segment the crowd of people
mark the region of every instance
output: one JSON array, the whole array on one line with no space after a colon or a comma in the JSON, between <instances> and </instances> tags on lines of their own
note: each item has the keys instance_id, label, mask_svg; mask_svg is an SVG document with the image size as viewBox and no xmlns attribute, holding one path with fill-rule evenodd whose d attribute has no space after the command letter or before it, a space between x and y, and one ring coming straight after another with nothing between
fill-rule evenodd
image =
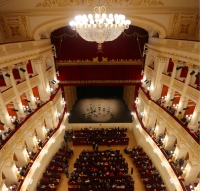
<instances>
[{"instance_id":1,"label":"crowd of people","mask_svg":"<svg viewBox=\"0 0 200 191\"><path fill-rule=\"evenodd\" d=\"M103 128L93 128L93 130L90 126L90 128L86 128L74 131L73 139L73 144L76 145L92 145L93 143L94 142L99 144L100 145L113 145L111 144L118 145L128 145L129 139L127 136L127 128L120 128L118 127L105 129Z\"/></svg>"},{"instance_id":2,"label":"crowd of people","mask_svg":"<svg viewBox=\"0 0 200 191\"><path fill-rule=\"evenodd\" d=\"M97 190L101 189L102 190L122 188L128 188L132 191L134 190L134 181L130 174L128 176L128 165L119 150L114 151L112 150L98 151L92 151L84 150L81 152L74 165L75 170L71 174L68 184L71 185L76 186L76 189L69 188L69 190L85 190L83 189L92 190Z\"/></svg>"},{"instance_id":3,"label":"crowd of people","mask_svg":"<svg viewBox=\"0 0 200 191\"><path fill-rule=\"evenodd\" d=\"M142 179L145 186L146 190L151 191L165 191L166 189L161 177L159 173L156 169L150 158L148 156L139 145L138 147L127 149L129 148L125 148L124 151L124 152L128 154L133 158L133 162L137 168L139 173L140 173Z\"/></svg>"},{"instance_id":4,"label":"crowd of people","mask_svg":"<svg viewBox=\"0 0 200 191\"><path fill-rule=\"evenodd\" d=\"M68 147L67 142L66 144L63 140L61 147L58 152L54 155L44 173L43 172L43 176L40 180L37 185L37 190L40 191L56 191L56 186L59 184L61 176L61 173L64 173L68 179L69 174L68 171L68 162L69 158L73 155L73 150Z\"/></svg>"}]
</instances>

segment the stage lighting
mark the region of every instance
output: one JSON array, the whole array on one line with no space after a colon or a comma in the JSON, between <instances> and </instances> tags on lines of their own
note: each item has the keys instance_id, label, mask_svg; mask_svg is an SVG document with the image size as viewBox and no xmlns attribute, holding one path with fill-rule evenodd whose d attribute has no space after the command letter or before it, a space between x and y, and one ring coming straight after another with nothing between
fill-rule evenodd
<instances>
[{"instance_id":1,"label":"stage lighting","mask_svg":"<svg viewBox=\"0 0 200 191\"><path fill-rule=\"evenodd\" d=\"M190 76L191 75L195 74L195 71L190 72Z\"/></svg>"},{"instance_id":2,"label":"stage lighting","mask_svg":"<svg viewBox=\"0 0 200 191\"><path fill-rule=\"evenodd\" d=\"M25 99L26 102L31 102L29 100Z\"/></svg>"},{"instance_id":3,"label":"stage lighting","mask_svg":"<svg viewBox=\"0 0 200 191\"><path fill-rule=\"evenodd\" d=\"M1 125L4 126L4 123L0 122Z\"/></svg>"},{"instance_id":4,"label":"stage lighting","mask_svg":"<svg viewBox=\"0 0 200 191\"><path fill-rule=\"evenodd\" d=\"M187 110L191 108L187 107L185 108L183 108L183 110Z\"/></svg>"},{"instance_id":5,"label":"stage lighting","mask_svg":"<svg viewBox=\"0 0 200 191\"><path fill-rule=\"evenodd\" d=\"M147 84L151 81L147 80L149 81L146 81L146 85Z\"/></svg>"},{"instance_id":6,"label":"stage lighting","mask_svg":"<svg viewBox=\"0 0 200 191\"><path fill-rule=\"evenodd\" d=\"M169 101L173 101L177 98L173 98Z\"/></svg>"},{"instance_id":7,"label":"stage lighting","mask_svg":"<svg viewBox=\"0 0 200 191\"><path fill-rule=\"evenodd\" d=\"M53 81L50 82L53 84L55 84L55 82Z\"/></svg>"},{"instance_id":8,"label":"stage lighting","mask_svg":"<svg viewBox=\"0 0 200 191\"><path fill-rule=\"evenodd\" d=\"M175 69L178 70L182 69L182 66L179 66Z\"/></svg>"},{"instance_id":9,"label":"stage lighting","mask_svg":"<svg viewBox=\"0 0 200 191\"><path fill-rule=\"evenodd\" d=\"M10 74L6 73L5 75L6 77L10 77Z\"/></svg>"},{"instance_id":10,"label":"stage lighting","mask_svg":"<svg viewBox=\"0 0 200 191\"><path fill-rule=\"evenodd\" d=\"M26 70L22 68L20 68L20 71L25 72Z\"/></svg>"},{"instance_id":11,"label":"stage lighting","mask_svg":"<svg viewBox=\"0 0 200 191\"><path fill-rule=\"evenodd\" d=\"M18 112L18 110L16 109L12 109L12 111Z\"/></svg>"},{"instance_id":12,"label":"stage lighting","mask_svg":"<svg viewBox=\"0 0 200 191\"><path fill-rule=\"evenodd\" d=\"M147 79L143 82L147 82L149 80Z\"/></svg>"}]
</instances>

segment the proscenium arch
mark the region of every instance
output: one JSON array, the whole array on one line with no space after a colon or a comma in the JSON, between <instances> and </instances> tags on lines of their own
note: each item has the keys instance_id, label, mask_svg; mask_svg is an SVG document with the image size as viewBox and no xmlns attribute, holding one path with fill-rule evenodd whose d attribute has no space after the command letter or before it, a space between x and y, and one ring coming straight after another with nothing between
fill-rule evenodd
<instances>
[{"instance_id":1,"label":"proscenium arch","mask_svg":"<svg viewBox=\"0 0 200 191\"><path fill-rule=\"evenodd\" d=\"M33 29L33 39L36 40L40 40L41 38L41 34L45 32L46 30L49 34L50 35L53 31L62 27L68 26L70 21L73 16L69 17L68 15L68 17L64 17L51 20L42 23ZM132 25L139 27L145 30L150 34L152 31L153 30L159 33L159 38L166 38L167 34L167 31L165 27L161 24L153 20L136 16L133 16L133 15L129 17L131 21Z\"/></svg>"}]
</instances>

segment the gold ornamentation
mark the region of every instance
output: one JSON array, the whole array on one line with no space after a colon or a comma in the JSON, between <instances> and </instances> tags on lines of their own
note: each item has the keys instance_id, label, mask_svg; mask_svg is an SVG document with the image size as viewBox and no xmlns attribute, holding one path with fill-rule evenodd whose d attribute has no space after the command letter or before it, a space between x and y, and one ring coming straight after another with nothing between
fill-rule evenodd
<instances>
[{"instance_id":1,"label":"gold ornamentation","mask_svg":"<svg viewBox=\"0 0 200 191\"><path fill-rule=\"evenodd\" d=\"M44 1L39 3L35 6L38 7L60 7L75 6L91 6L93 4L93 0L42 0Z\"/></svg>"},{"instance_id":2,"label":"gold ornamentation","mask_svg":"<svg viewBox=\"0 0 200 191\"><path fill-rule=\"evenodd\" d=\"M17 36L21 36L21 34L19 30L20 30L19 26L10 26L11 36L13 37Z\"/></svg>"},{"instance_id":3,"label":"gold ornamentation","mask_svg":"<svg viewBox=\"0 0 200 191\"><path fill-rule=\"evenodd\" d=\"M36 5L37 8L44 7L60 7L77 6L91 6L96 3L93 1L95 0L42 0L44 1L40 2L37 4ZM109 6L116 6L116 5L120 6L124 5L122 6L162 6L165 4L161 1L163 0L106 0L106 4Z\"/></svg>"},{"instance_id":4,"label":"gold ornamentation","mask_svg":"<svg viewBox=\"0 0 200 191\"><path fill-rule=\"evenodd\" d=\"M189 30L190 24L186 24L185 26L185 24L181 24L181 28L179 34L185 33L186 34L190 33L189 32Z\"/></svg>"}]
</instances>

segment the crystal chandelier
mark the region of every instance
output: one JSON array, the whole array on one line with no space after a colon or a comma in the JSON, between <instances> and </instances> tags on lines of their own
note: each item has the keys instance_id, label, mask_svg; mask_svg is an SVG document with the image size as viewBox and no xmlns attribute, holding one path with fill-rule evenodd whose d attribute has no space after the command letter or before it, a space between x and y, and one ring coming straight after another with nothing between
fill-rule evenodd
<instances>
[{"instance_id":1,"label":"crystal chandelier","mask_svg":"<svg viewBox=\"0 0 200 191\"><path fill-rule=\"evenodd\" d=\"M119 14L112 15L114 14L109 14L107 17L105 6L100 5L102 3L101 2L97 0L97 4L99 4L94 9L94 15L90 14L87 17L85 14L76 16L74 20L69 22L70 27L71 26L72 30L76 30L78 33L84 40L89 41L94 41L100 44L106 41L112 41L119 37L122 32L126 29L128 29L131 22L130 20L126 20L124 15Z\"/></svg>"}]
</instances>

